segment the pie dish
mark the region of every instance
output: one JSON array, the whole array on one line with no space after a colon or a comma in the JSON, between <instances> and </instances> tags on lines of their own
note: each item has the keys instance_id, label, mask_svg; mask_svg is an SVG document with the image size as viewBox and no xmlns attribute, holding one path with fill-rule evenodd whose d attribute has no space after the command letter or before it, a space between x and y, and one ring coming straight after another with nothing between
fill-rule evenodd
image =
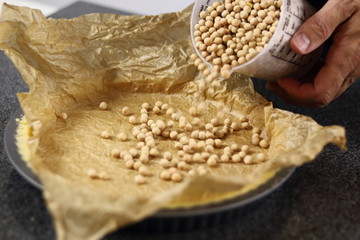
<instances>
[{"instance_id":1,"label":"pie dish","mask_svg":"<svg viewBox=\"0 0 360 240\"><path fill-rule=\"evenodd\" d=\"M21 155L41 182L44 196L48 208L53 217L59 239L98 239L110 232L153 215L164 209L163 215L175 211L196 213L196 209L222 205L221 209L228 209L243 201L235 200L266 184L278 174L285 171L280 180L285 180L292 168L313 160L326 144L333 143L345 148L345 130L339 126L321 126L308 117L277 109L255 92L250 79L234 74L225 83L224 87L210 96L196 98L197 87L196 82L203 77L189 60L193 52L189 36L190 8L182 12L152 16L123 16L108 14L91 14L68 20L62 19L47 19L39 11L4 4L0 22L0 47L14 63L31 91L17 94L28 128L24 145L18 143ZM253 126L260 128L262 137L270 139L270 145L264 149L254 145L253 153L266 153L267 161L255 164L229 163L206 168L208 174L189 176L184 172L182 181L176 183L159 179L159 158L153 158L148 166L152 171L152 177L147 178L147 183L139 185L133 181L137 171L127 169L123 160L112 157L110 153L114 147L124 149L139 140L134 138L122 144L114 136L121 131L130 135L133 125L121 112L122 108L129 107L133 115L138 117L143 103L148 102L153 106L158 101L165 102L189 119L189 107L205 103L207 111L200 116L207 122L221 110L234 121L244 115L251 126L247 129L239 129L224 139L223 144L250 145ZM158 151L165 153L172 145L159 136ZM89 168L106 173L104 178L89 176ZM154 121L168 117L164 112L158 115L153 111L148 114ZM108 110L99 110L99 102L108 102ZM101 137L104 130L110 134L107 138ZM14 150L7 147L11 160ZM216 210L198 210L200 214ZM197 167L197 163L188 165ZM233 204L226 202L234 200Z\"/></svg>"}]
</instances>

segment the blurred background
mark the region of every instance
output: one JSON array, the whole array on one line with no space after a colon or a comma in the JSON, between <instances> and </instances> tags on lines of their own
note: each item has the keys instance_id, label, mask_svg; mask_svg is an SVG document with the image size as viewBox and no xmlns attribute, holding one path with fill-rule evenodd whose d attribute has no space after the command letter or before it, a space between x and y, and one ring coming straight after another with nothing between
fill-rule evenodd
<instances>
[{"instance_id":1,"label":"blurred background","mask_svg":"<svg viewBox=\"0 0 360 240\"><path fill-rule=\"evenodd\" d=\"M146 15L151 15L169 12L179 11L185 8L196 0L129 0L88 0L82 0L82 2L87 2L100 5L107 7L121 10L126 11L137 14ZM40 9L45 15L49 15L77 1L75 0L14 0L0 0L1 6L3 2L11 4L22 6L28 6L28 7Z\"/></svg>"}]
</instances>

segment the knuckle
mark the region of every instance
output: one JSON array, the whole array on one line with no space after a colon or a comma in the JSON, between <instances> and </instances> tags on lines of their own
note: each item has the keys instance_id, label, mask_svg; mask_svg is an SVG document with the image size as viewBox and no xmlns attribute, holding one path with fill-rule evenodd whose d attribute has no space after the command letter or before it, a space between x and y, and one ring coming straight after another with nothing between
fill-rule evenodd
<instances>
[{"instance_id":1,"label":"knuckle","mask_svg":"<svg viewBox=\"0 0 360 240\"><path fill-rule=\"evenodd\" d=\"M338 11L339 13L343 13L346 17L352 14L358 7L356 1L352 0L344 0L342 1L337 1L335 7Z\"/></svg>"},{"instance_id":2,"label":"knuckle","mask_svg":"<svg viewBox=\"0 0 360 240\"><path fill-rule=\"evenodd\" d=\"M330 102L331 101L324 101L326 100L319 102L317 104L318 109L319 108L323 108L327 106Z\"/></svg>"},{"instance_id":3,"label":"knuckle","mask_svg":"<svg viewBox=\"0 0 360 240\"><path fill-rule=\"evenodd\" d=\"M360 75L356 75L357 71L358 68L359 70L360 60L360 42L356 42L358 43L349 44L348 47L347 45L343 51L344 53L338 61L338 65L339 71L341 71L342 72L344 76L351 77L354 75L356 77L360 76Z\"/></svg>"},{"instance_id":4,"label":"knuckle","mask_svg":"<svg viewBox=\"0 0 360 240\"><path fill-rule=\"evenodd\" d=\"M320 40L324 40L328 38L329 38L332 33L332 28L328 22L326 22L325 18L321 18L316 16L314 16L310 19L309 20L309 25L311 26L312 32L312 36Z\"/></svg>"},{"instance_id":5,"label":"knuckle","mask_svg":"<svg viewBox=\"0 0 360 240\"><path fill-rule=\"evenodd\" d=\"M333 99L333 94L330 93L330 91L326 91L328 92L322 93L320 92L316 94L316 95L313 102L316 107L322 108L327 106Z\"/></svg>"},{"instance_id":6,"label":"knuckle","mask_svg":"<svg viewBox=\"0 0 360 240\"><path fill-rule=\"evenodd\" d=\"M349 0L343 0L338 3L337 7L342 9L343 11L348 12L349 16L351 15L355 12L359 10L359 1Z\"/></svg>"},{"instance_id":7,"label":"knuckle","mask_svg":"<svg viewBox=\"0 0 360 240\"><path fill-rule=\"evenodd\" d=\"M353 42L355 43L347 44L349 45L344 47L347 48L343 51L346 52L347 58L345 58L346 60L344 61L345 65L344 67L345 67L349 68L345 70L349 71L347 72L351 71L359 65L360 61L360 42Z\"/></svg>"}]
</instances>

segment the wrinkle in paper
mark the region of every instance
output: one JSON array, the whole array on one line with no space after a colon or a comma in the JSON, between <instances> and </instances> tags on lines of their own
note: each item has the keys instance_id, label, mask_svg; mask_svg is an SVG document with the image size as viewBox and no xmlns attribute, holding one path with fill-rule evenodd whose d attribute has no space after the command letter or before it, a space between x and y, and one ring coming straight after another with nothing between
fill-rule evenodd
<instances>
[{"instance_id":1,"label":"wrinkle in paper","mask_svg":"<svg viewBox=\"0 0 360 240\"><path fill-rule=\"evenodd\" d=\"M4 4L0 21L0 47L15 64L30 89L29 93L19 93L18 97L27 120L33 131L28 141L31 167L41 180L44 187L44 196L55 223L58 239L98 239L110 232L147 217L163 208L188 207L215 202L243 194L267 180L278 171L289 166L298 166L314 159L326 144L333 143L345 148L345 133L343 128L338 126L323 127L307 117L277 109L255 92L249 79L234 76L227 81L227 87L216 93L215 99L208 102L208 117L216 115L215 101L224 101L229 109L236 115L244 114L257 126L265 128L267 136L271 139L271 147L264 152L271 158L266 163L254 165L226 165L210 170L211 174L201 177L188 178L178 184L163 181L154 176L146 185L136 186L133 181L134 173L124 168L123 163L111 160L107 154L118 142L98 138L99 132L105 129L114 134L120 131L130 131L131 127L119 110L125 105L133 109L138 108L144 100L153 103L158 100L168 103L185 112L193 102L192 93L197 89L193 81L202 77L189 61L189 57L193 52L189 36L190 8L181 12L150 16L124 16L109 14L91 14L71 19L46 19L41 11ZM105 170L111 179L107 181L94 181L87 177L86 171L89 167ZM239 134L231 140L245 143L251 139L251 135ZM105 112L97 109L99 101L107 101L111 109ZM69 117L64 121L58 117L65 111ZM169 143L163 141L159 149L167 149ZM120 146L125 149L131 145L130 141ZM160 171L155 165L149 165L154 172Z\"/></svg>"}]
</instances>

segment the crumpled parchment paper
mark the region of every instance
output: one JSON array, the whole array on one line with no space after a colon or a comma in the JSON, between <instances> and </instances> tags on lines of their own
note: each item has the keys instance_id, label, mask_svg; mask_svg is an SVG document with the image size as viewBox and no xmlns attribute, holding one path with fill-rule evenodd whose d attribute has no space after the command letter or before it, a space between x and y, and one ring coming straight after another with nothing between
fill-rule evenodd
<instances>
[{"instance_id":1,"label":"crumpled parchment paper","mask_svg":"<svg viewBox=\"0 0 360 240\"><path fill-rule=\"evenodd\" d=\"M122 162L110 158L109 151L115 146L125 149L132 145L133 141L120 144L113 139L102 139L98 137L100 131L107 130L112 134L122 131L129 131L132 127L120 113L122 106L129 106L132 111L139 110L143 101L153 102L161 100L185 112L195 100L192 96L197 88L193 81L202 77L189 60L193 51L189 36L190 8L178 13L172 13L155 16L122 16L110 14L91 14L71 19L48 19L38 10L4 4L0 20L0 47L15 64L30 89L29 93L19 93L18 97L32 132L27 142L30 155L29 165L39 177L44 187L44 197L54 220L58 239L98 239L110 232L151 215L163 208L189 207L216 202L243 194L265 182L281 169L291 166L299 166L314 159L326 144L333 143L345 149L345 133L343 128L338 126L322 127L308 117L277 109L255 92L249 79L234 75L221 90L216 93L214 98L207 101L207 117L216 116L216 102L223 101L235 117L242 114L248 117L253 125L264 129L271 142L270 148L257 150L267 154L269 161L256 165L232 164L210 169L208 175L187 178L180 183L165 182L154 175L147 184L138 186L133 181L134 173L124 167ZM93 180L86 175L89 167L106 171L110 180ZM250 133L241 132L227 140L245 144L251 139ZM110 110L102 111L97 108L100 101L108 101ZM169 143L165 140L158 145L160 150L168 149ZM158 173L159 167L150 163L151 170ZM67 112L68 118L64 120L58 117Z\"/></svg>"}]
</instances>

